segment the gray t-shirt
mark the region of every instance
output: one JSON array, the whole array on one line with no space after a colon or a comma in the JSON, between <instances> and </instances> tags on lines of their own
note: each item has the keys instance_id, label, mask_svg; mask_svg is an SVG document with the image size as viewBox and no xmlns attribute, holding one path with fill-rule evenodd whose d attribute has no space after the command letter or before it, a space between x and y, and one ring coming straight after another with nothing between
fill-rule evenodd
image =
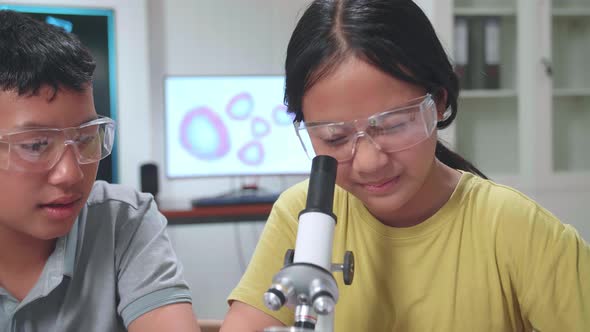
<instances>
[{"instance_id":1,"label":"gray t-shirt","mask_svg":"<svg viewBox=\"0 0 590 332\"><path fill-rule=\"evenodd\" d=\"M87 332L126 331L126 327L139 316L154 309L168 304L191 301L190 291L183 278L182 267L173 250L166 231L166 219L159 212L151 195L137 192L122 186L97 181L85 206L80 213L71 231L57 241L56 248L49 258L38 281L23 301L19 302L4 289L0 287L0 331L23 332L58 332L81 331Z\"/></svg>"}]
</instances>

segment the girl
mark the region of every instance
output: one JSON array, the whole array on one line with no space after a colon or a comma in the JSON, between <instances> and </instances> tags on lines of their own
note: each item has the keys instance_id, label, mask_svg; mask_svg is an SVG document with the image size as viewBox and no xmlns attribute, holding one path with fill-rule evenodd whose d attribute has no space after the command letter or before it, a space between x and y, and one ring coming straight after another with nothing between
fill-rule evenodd
<instances>
[{"instance_id":1,"label":"girl","mask_svg":"<svg viewBox=\"0 0 590 332\"><path fill-rule=\"evenodd\" d=\"M437 139L437 130L449 126L457 114L458 80L430 22L416 4L409 0L315 0L306 10L293 33L288 48L286 63L286 100L289 112L294 113L297 132L307 152L333 156L339 161L333 212L338 219L334 234L333 261L337 263L348 249L356 255L356 273L353 284L346 287L337 276L340 295L335 311L335 331L586 331L590 329L590 248L571 227L561 223L550 213L516 190L491 182L471 164L446 148ZM281 268L285 251L294 247L299 212L305 207L307 185L305 181L285 191L275 205L247 271L229 298L230 306L222 331L252 331L278 325L292 325L294 314L286 307L276 312L266 309L262 299L274 276Z\"/></svg>"}]
</instances>

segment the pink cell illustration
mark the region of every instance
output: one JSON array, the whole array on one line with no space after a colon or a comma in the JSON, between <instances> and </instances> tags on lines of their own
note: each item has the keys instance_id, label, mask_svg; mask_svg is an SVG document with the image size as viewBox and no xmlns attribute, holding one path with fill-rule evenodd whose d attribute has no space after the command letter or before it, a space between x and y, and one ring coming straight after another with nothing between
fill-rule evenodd
<instances>
[{"instance_id":1,"label":"pink cell illustration","mask_svg":"<svg viewBox=\"0 0 590 332\"><path fill-rule=\"evenodd\" d=\"M226 113L232 118L236 120L244 120L253 112L254 108L254 103L252 95L246 92L244 92L234 96L229 102L226 107Z\"/></svg>"},{"instance_id":2,"label":"pink cell illustration","mask_svg":"<svg viewBox=\"0 0 590 332\"><path fill-rule=\"evenodd\" d=\"M274 121L277 125L285 126L288 125L292 125L294 117L294 115L292 114L287 113L287 107L283 105L278 105L273 109L272 113L272 117Z\"/></svg>"},{"instance_id":3,"label":"pink cell illustration","mask_svg":"<svg viewBox=\"0 0 590 332\"><path fill-rule=\"evenodd\" d=\"M261 138L269 134L271 130L270 124L264 119L260 117L254 117L252 120L251 125L251 129L253 137L257 138Z\"/></svg>"},{"instance_id":4,"label":"pink cell illustration","mask_svg":"<svg viewBox=\"0 0 590 332\"><path fill-rule=\"evenodd\" d=\"M180 141L184 149L199 159L206 160L215 160L224 157L230 149L230 141L227 128L220 117L208 107L199 107L188 112L184 117L180 125Z\"/></svg>"},{"instance_id":5,"label":"pink cell illustration","mask_svg":"<svg viewBox=\"0 0 590 332\"><path fill-rule=\"evenodd\" d=\"M264 150L263 146L260 142L256 141L251 141L238 150L238 157L245 165L255 166L259 165L263 162L264 158Z\"/></svg>"}]
</instances>

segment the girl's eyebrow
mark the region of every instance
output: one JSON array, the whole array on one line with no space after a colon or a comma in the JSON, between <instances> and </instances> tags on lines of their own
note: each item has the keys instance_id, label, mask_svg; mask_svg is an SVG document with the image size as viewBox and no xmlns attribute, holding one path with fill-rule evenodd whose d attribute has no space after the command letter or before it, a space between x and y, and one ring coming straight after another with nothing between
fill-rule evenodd
<instances>
[{"instance_id":1,"label":"girl's eyebrow","mask_svg":"<svg viewBox=\"0 0 590 332\"><path fill-rule=\"evenodd\" d=\"M388 107L385 111L381 112L382 113L395 110L417 105L418 104L419 104L427 98L430 94L427 94L422 96L410 99L409 99L404 102L403 103Z\"/></svg>"}]
</instances>

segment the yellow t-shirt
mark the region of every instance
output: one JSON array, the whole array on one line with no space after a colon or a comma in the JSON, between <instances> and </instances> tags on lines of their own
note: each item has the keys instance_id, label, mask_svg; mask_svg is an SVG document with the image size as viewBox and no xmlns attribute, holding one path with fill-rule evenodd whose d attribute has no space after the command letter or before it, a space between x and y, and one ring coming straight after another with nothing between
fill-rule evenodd
<instances>
[{"instance_id":1,"label":"yellow t-shirt","mask_svg":"<svg viewBox=\"0 0 590 332\"><path fill-rule=\"evenodd\" d=\"M335 273L340 295L335 311L335 332L382 331L532 331L590 331L590 246L582 240L576 230L559 222L553 215L516 190L480 178L470 173L463 173L460 182L448 202L433 216L419 225L406 228L395 228L384 225L374 218L357 198L337 186L335 193L334 213L338 218L334 233L333 263L342 262L345 251L354 251L356 267L353 285L343 285L341 273ZM308 182L304 181L286 190L274 206L246 273L228 298L249 304L275 317L287 325L293 325L294 314L288 307L275 312L265 308L262 295L269 288L273 276L282 268L284 252L295 245L298 215L305 205Z\"/></svg>"}]
</instances>

